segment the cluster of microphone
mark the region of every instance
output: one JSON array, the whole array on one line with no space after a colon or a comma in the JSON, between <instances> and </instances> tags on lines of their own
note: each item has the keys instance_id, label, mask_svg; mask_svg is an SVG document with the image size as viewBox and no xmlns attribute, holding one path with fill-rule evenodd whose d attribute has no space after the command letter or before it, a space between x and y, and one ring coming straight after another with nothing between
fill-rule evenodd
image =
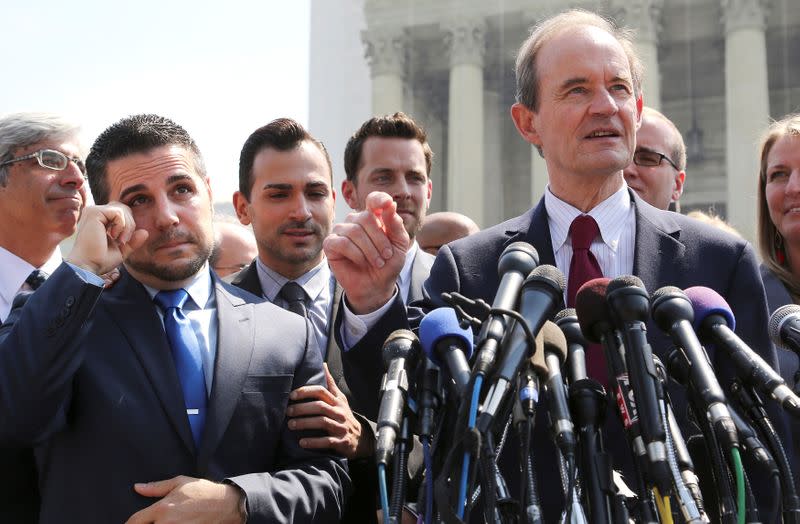
<instances>
[{"instance_id":1,"label":"cluster of microphone","mask_svg":"<svg viewBox=\"0 0 800 524\"><path fill-rule=\"evenodd\" d=\"M536 466L536 449L531 446L535 425L545 423L557 451L563 503L560 522L576 523L679 522L761 522L751 478L768 478L778 496L776 511L784 522L800 523L800 501L785 450L764 405L773 401L787 417L800 417L800 399L773 368L735 334L735 317L723 297L708 287L663 287L650 294L638 277L599 278L587 282L576 294L575 308L564 309L565 277L556 267L538 264L538 254L528 243L516 242L505 249L498 262L500 284L491 305L452 292L441 297L452 306L432 310L422 319L417 336L409 330L396 330L382 348L386 368L379 414L376 447L384 522L399 522L407 498L405 468L415 437L422 443L425 469L416 504L422 522L466 522L472 519L495 523L543 523ZM800 306L790 305L777 310L769 322L770 337L780 347L800 352ZM634 471L622 479L604 443L603 426L614 410L627 439ZM520 445L519 468L502 470L498 458L512 431ZM675 417L668 384L677 382L685 392L691 424ZM650 320L671 339L668 351L657 356L650 345L647 324ZM709 354L727 366L724 381L715 370ZM518 475L519 492L510 493L509 475ZM541 409L547 417L536 418Z\"/></svg>"}]
</instances>

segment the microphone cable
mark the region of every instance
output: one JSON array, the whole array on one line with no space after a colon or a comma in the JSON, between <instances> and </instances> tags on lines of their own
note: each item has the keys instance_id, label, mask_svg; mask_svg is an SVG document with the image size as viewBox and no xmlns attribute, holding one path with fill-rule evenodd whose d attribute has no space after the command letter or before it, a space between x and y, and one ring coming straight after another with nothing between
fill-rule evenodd
<instances>
[{"instance_id":1,"label":"microphone cable","mask_svg":"<svg viewBox=\"0 0 800 524\"><path fill-rule=\"evenodd\" d=\"M390 521L390 510L387 490L386 469L386 465L382 463L378 463L378 476L380 496L382 514L384 522L389 523Z\"/></svg>"}]
</instances>

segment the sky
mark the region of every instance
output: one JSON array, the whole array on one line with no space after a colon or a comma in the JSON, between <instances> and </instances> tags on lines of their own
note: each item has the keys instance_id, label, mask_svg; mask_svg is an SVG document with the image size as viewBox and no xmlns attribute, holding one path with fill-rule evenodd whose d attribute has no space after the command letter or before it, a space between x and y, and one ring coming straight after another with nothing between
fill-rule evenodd
<instances>
[{"instance_id":1,"label":"sky","mask_svg":"<svg viewBox=\"0 0 800 524\"><path fill-rule=\"evenodd\" d=\"M229 202L238 185L238 158L241 146L252 131L275 118L286 115L308 125L309 0L228 0L224 2L172 0L138 0L134 2L110 2L106 0L26 0L2 0L3 44L0 48L0 114L21 111L51 111L64 114L82 124L88 145L104 129L124 116L150 111L170 118L185 128L196 141L205 158L216 202Z\"/></svg>"}]
</instances>

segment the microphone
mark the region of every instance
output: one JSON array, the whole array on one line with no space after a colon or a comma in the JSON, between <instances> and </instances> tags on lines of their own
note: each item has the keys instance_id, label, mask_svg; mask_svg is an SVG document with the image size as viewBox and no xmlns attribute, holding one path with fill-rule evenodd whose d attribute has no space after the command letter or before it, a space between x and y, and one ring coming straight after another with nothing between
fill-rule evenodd
<instances>
[{"instance_id":1,"label":"microphone","mask_svg":"<svg viewBox=\"0 0 800 524\"><path fill-rule=\"evenodd\" d=\"M589 342L603 344L611 385L614 390L618 412L631 445L634 458L642 470L645 466L647 452L641 435L637 407L629 381L628 374L621 350L622 342L620 335L615 329L611 313L606 301L606 296L610 280L606 278L598 278L586 282L578 291L576 298L576 309L582 333ZM647 499L649 491L641 475L636 474L635 479L637 492L643 501ZM642 521L655 521L655 515L648 504L641 504Z\"/></svg>"},{"instance_id":2,"label":"microphone","mask_svg":"<svg viewBox=\"0 0 800 524\"><path fill-rule=\"evenodd\" d=\"M634 276L623 276L614 279L608 285L606 299L616 325L623 337L625 348L625 358L629 376L640 420L641 434L645 444L650 465L649 472L662 492L668 492L671 486L671 477L667 460L666 433L661 414L665 396L662 384L658 378L654 363L652 349L648 341L645 323L649 313L649 295L640 279Z\"/></svg>"},{"instance_id":3,"label":"microphone","mask_svg":"<svg viewBox=\"0 0 800 524\"><path fill-rule=\"evenodd\" d=\"M561 372L561 366L567 358L567 341L561 330L555 323L547 321L541 329L543 344L543 352L534 354L531 358L533 367L544 381L549 400L548 405L554 441L565 457L570 462L574 459L576 444L574 428L569 408L564 381ZM545 373L540 373L543 368Z\"/></svg>"},{"instance_id":4,"label":"microphone","mask_svg":"<svg viewBox=\"0 0 800 524\"><path fill-rule=\"evenodd\" d=\"M562 331L566 339L568 354L567 362L569 374L569 380L570 384L583 379L587 378L586 359L586 349L587 342L581 330L577 315L574 308L568 308L559 312L555 317L554 321Z\"/></svg>"},{"instance_id":5,"label":"microphone","mask_svg":"<svg viewBox=\"0 0 800 524\"><path fill-rule=\"evenodd\" d=\"M529 244L525 242L514 242L505 248L498 261L498 272L501 279L491 309L502 309L507 310L514 309L523 281L538 264L539 258L537 251ZM478 354L473 369L473 375L486 375L493 367L496 357L497 350L506 330L506 316L501 314L491 314L484 323L477 339Z\"/></svg>"},{"instance_id":6,"label":"microphone","mask_svg":"<svg viewBox=\"0 0 800 524\"><path fill-rule=\"evenodd\" d=\"M740 378L745 382L771 396L788 411L796 416L800 416L800 400L785 383L781 376L754 351L741 340L734 332L735 318L727 302L715 291L706 287L697 286L686 289L685 292L692 303L695 316L694 326L701 339L725 350L736 368Z\"/></svg>"},{"instance_id":7,"label":"microphone","mask_svg":"<svg viewBox=\"0 0 800 524\"><path fill-rule=\"evenodd\" d=\"M473 348L473 334L471 329L462 327L453 308L442 307L429 312L422 320L419 327L419 336L422 349L429 359L441 369L447 369L456 386L458 397L462 394L469 381L470 371L468 361L472 354Z\"/></svg>"},{"instance_id":8,"label":"microphone","mask_svg":"<svg viewBox=\"0 0 800 524\"><path fill-rule=\"evenodd\" d=\"M775 310L771 316L769 321L768 328L769 335L775 345L781 348L793 351L800 356L800 306L793 304L787 304Z\"/></svg>"},{"instance_id":9,"label":"microphone","mask_svg":"<svg viewBox=\"0 0 800 524\"><path fill-rule=\"evenodd\" d=\"M676 345L690 364L687 368L689 382L702 405L711 423L717 437L727 451L739 446L739 442L735 425L727 405L725 396L707 356L692 327L694 312L692 304L686 294L677 287L665 286L653 293L651 310L653 319L661 330L669 334Z\"/></svg>"},{"instance_id":10,"label":"microphone","mask_svg":"<svg viewBox=\"0 0 800 524\"><path fill-rule=\"evenodd\" d=\"M555 266L543 265L534 269L525 281L521 289L519 312L524 319L532 335L538 333L545 321L552 317L563 304L563 291L566 283L563 275ZM533 350L523 328L515 322L511 332L505 339L503 346L505 350L496 374L496 380L488 392L477 426L482 432L487 430L512 384L524 359L531 356Z\"/></svg>"},{"instance_id":11,"label":"microphone","mask_svg":"<svg viewBox=\"0 0 800 524\"><path fill-rule=\"evenodd\" d=\"M416 336L409 330L402 329L395 331L389 335L384 344L382 352L384 364L387 369L381 386L382 396L377 421L376 452L376 459L378 464L388 465L394 450L396 438L402 423L404 407L409 385L407 369L414 368L419 351L419 342Z\"/></svg>"}]
</instances>

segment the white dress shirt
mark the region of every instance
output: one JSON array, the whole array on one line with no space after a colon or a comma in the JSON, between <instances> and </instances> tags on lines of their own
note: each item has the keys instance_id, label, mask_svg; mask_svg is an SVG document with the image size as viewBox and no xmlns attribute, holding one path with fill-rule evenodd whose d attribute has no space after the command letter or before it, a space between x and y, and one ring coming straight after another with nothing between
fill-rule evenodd
<instances>
[{"instance_id":1,"label":"white dress shirt","mask_svg":"<svg viewBox=\"0 0 800 524\"><path fill-rule=\"evenodd\" d=\"M21 291L31 291L30 286L24 282L36 267L4 248L0 246L0 324L4 321L10 312L14 297ZM49 277L62 262L62 255L58 245L49 258L39 269L44 271Z\"/></svg>"},{"instance_id":2,"label":"white dress shirt","mask_svg":"<svg viewBox=\"0 0 800 524\"><path fill-rule=\"evenodd\" d=\"M293 281L302 287L308 297L305 303L309 319L315 332L315 337L319 348L324 358L328 340L328 327L333 305L333 297L335 290L335 280L325 258L321 263ZM288 304L278 295L281 289L290 280L263 264L260 259L256 257L256 267L264 298L286 309Z\"/></svg>"},{"instance_id":3,"label":"white dress shirt","mask_svg":"<svg viewBox=\"0 0 800 524\"><path fill-rule=\"evenodd\" d=\"M592 243L590 250L595 256L604 276L612 279L622 275L632 274L635 248L636 215L627 186L624 181L620 189L586 213L596 220L601 234ZM578 209L556 197L547 186L545 192L544 201L555 259L557 268L569 279L569 270L573 252L569 230L573 220L578 216L584 214ZM566 288L563 296L566 303Z\"/></svg>"}]
</instances>

